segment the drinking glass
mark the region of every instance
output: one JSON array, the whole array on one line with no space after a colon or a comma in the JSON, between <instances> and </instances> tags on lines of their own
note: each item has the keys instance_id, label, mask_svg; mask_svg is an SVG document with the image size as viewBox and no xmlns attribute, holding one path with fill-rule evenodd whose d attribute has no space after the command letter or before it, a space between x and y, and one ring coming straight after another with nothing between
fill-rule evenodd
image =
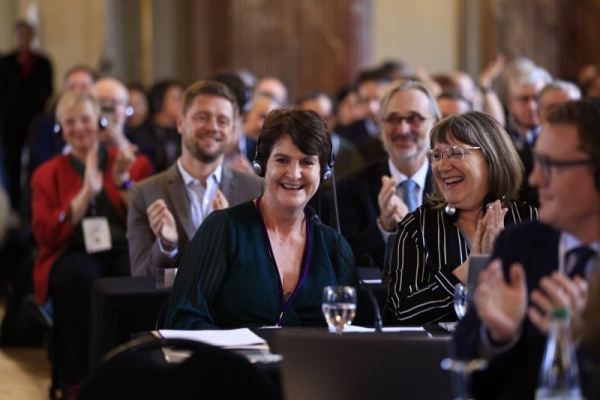
<instances>
[{"instance_id":1,"label":"drinking glass","mask_svg":"<svg viewBox=\"0 0 600 400\"><path fill-rule=\"evenodd\" d=\"M462 360L450 358L445 358L441 363L441 368L450 371L452 376L453 396L453 400L473 400L471 392L471 376L474 371L485 369L487 366L487 360L483 359Z\"/></svg>"},{"instance_id":2,"label":"drinking glass","mask_svg":"<svg viewBox=\"0 0 600 400\"><path fill-rule=\"evenodd\" d=\"M322 310L329 327L338 334L342 333L345 327L351 324L356 312L357 300L356 288L349 286L326 286L324 289L322 305Z\"/></svg>"},{"instance_id":3,"label":"drinking glass","mask_svg":"<svg viewBox=\"0 0 600 400\"><path fill-rule=\"evenodd\" d=\"M457 317L458 315L459 320L463 318L466 314L468 305L468 291L466 286L460 283L455 286L454 295L454 307Z\"/></svg>"}]
</instances>

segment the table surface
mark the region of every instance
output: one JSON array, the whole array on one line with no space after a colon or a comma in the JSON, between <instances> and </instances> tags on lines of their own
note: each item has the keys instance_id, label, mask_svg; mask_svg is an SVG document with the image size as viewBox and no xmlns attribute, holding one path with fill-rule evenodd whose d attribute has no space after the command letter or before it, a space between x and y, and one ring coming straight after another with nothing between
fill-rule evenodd
<instances>
[{"instance_id":1,"label":"table surface","mask_svg":"<svg viewBox=\"0 0 600 400\"><path fill-rule=\"evenodd\" d=\"M93 288L90 342L90 366L95 365L107 352L131 339L135 333L154 330L160 313L168 299L171 288L156 288L155 277L107 277L96 280ZM357 316L354 324L362 326L373 326L375 319L375 305L371 303L365 289L361 286ZM384 283L368 285L378 302L377 307L382 308L387 289ZM263 329L258 334L265 337L268 341L276 333ZM427 329L435 335L446 334L442 329L436 326Z\"/></svg>"}]
</instances>

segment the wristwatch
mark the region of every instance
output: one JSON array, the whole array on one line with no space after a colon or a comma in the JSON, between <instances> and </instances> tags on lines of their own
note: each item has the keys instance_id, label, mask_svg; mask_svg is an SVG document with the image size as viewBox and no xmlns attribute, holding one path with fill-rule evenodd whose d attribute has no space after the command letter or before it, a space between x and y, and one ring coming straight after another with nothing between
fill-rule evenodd
<instances>
[{"instance_id":1,"label":"wristwatch","mask_svg":"<svg viewBox=\"0 0 600 400\"><path fill-rule=\"evenodd\" d=\"M120 190L129 190L133 185L133 181L130 179L128 179L124 181L119 187Z\"/></svg>"}]
</instances>

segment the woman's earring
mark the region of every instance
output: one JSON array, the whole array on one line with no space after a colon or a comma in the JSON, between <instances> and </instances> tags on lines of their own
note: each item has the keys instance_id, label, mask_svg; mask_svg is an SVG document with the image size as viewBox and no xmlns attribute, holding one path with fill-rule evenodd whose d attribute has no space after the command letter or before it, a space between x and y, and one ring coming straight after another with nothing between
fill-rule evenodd
<instances>
[{"instance_id":1,"label":"woman's earring","mask_svg":"<svg viewBox=\"0 0 600 400\"><path fill-rule=\"evenodd\" d=\"M447 203L446 204L445 208L444 206L444 211L448 216L452 216L456 214L456 208Z\"/></svg>"}]
</instances>

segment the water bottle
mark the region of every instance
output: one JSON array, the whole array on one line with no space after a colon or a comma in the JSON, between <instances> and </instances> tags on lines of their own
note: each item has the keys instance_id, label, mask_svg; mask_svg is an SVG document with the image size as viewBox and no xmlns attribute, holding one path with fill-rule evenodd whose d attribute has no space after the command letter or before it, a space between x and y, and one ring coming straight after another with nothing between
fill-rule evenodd
<instances>
[{"instance_id":1,"label":"water bottle","mask_svg":"<svg viewBox=\"0 0 600 400\"><path fill-rule=\"evenodd\" d=\"M551 322L540 372L539 385L535 395L536 400L583 400L579 379L578 366L570 330L569 315L566 309L560 308L554 310L551 315Z\"/></svg>"}]
</instances>

